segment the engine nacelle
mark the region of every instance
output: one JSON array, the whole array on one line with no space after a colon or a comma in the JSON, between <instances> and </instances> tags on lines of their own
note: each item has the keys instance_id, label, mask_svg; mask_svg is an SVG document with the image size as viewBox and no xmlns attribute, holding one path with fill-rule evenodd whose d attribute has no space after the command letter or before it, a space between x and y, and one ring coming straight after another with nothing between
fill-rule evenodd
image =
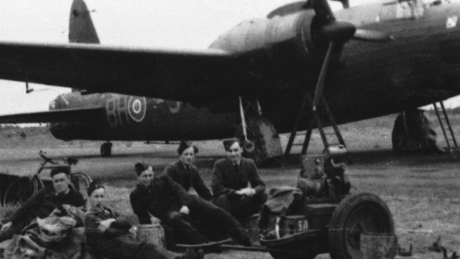
<instances>
[{"instance_id":1,"label":"engine nacelle","mask_svg":"<svg viewBox=\"0 0 460 259\"><path fill-rule=\"evenodd\" d=\"M289 76L293 73L299 73L304 74L313 66L318 67L319 62L326 52L328 45L323 43L316 35L314 30L315 26L315 14L314 10L309 9L282 16L275 16L269 19L265 18L244 21L217 39L210 47L223 50L243 56L246 55L251 58L252 68L266 75L276 75L278 79L280 76Z\"/></svg>"}]
</instances>

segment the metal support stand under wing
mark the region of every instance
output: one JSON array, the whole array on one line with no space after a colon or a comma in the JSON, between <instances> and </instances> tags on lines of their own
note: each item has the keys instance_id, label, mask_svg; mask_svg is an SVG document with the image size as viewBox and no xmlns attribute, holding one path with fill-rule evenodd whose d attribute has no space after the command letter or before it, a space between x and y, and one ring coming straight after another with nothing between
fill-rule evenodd
<instances>
[{"instance_id":1,"label":"metal support stand under wing","mask_svg":"<svg viewBox=\"0 0 460 259\"><path fill-rule=\"evenodd\" d=\"M279 136L272 122L262 115L262 108L259 102L258 98L246 99L239 97L239 108L241 120L241 126L242 132L237 133L237 135L242 133L243 142L244 153L242 154L246 157L251 158L259 165L273 158L280 157L283 153Z\"/></svg>"},{"instance_id":2,"label":"metal support stand under wing","mask_svg":"<svg viewBox=\"0 0 460 259\"><path fill-rule=\"evenodd\" d=\"M302 150L301 154L305 155L307 151L313 128L313 123L315 122L318 129L325 149L333 145L342 145L346 150L346 146L343 138L326 101L323 95L323 88L326 77L326 74L330 59L335 47L335 43L331 42L327 53L323 63L316 87L313 101L311 107L311 112L309 116L308 126L303 143L304 144L295 144L294 141L297 134L298 125L300 124L301 119L305 117L305 107L311 98L309 96L309 91L305 95L294 126L289 139L285 152L285 157L288 157L291 151L293 145L302 145ZM333 132L329 133L325 131L318 112L320 107L322 107L329 124L332 126ZM331 143L327 136L335 136L338 143Z\"/></svg>"}]
</instances>

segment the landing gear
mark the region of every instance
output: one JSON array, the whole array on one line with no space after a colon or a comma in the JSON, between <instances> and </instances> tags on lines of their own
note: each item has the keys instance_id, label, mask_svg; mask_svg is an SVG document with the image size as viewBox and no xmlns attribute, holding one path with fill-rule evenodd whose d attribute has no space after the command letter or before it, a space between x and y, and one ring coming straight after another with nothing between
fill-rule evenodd
<instances>
[{"instance_id":1,"label":"landing gear","mask_svg":"<svg viewBox=\"0 0 460 259\"><path fill-rule=\"evenodd\" d=\"M101 144L100 153L102 157L110 157L112 153L112 143L109 142Z\"/></svg>"},{"instance_id":2,"label":"landing gear","mask_svg":"<svg viewBox=\"0 0 460 259\"><path fill-rule=\"evenodd\" d=\"M237 132L237 136L243 143L243 156L253 159L257 165L261 165L269 159L282 156L282 149L280 139L273 125L269 120L262 116L262 110L257 98L253 99L245 99L245 105L243 105L243 99L239 96L239 104L241 123L241 132ZM247 114L249 118L247 122L246 118Z\"/></svg>"}]
</instances>

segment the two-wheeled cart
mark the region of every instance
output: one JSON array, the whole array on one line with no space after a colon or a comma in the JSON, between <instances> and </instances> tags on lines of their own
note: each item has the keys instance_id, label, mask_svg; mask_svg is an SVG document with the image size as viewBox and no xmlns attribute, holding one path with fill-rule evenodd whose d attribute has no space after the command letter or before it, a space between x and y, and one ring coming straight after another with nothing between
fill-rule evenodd
<instances>
[{"instance_id":1,"label":"two-wheeled cart","mask_svg":"<svg viewBox=\"0 0 460 259\"><path fill-rule=\"evenodd\" d=\"M300 172L299 180L306 174L312 176L315 172L324 169L327 173L322 178L307 181L309 190L314 192L302 190L303 194L308 193L308 197L303 196L293 209L282 215L274 215L271 219L271 226L262 230L258 228L258 224L254 222L245 226L252 232L253 246L249 247L227 244L216 244L222 249L259 252L268 252L274 259L308 259L315 258L317 254L329 253L332 259L358 259L362 258L360 239L362 234L394 234L394 223L391 212L383 200L376 195L369 193L349 192L350 186L346 176L340 167L329 169L327 163L337 164L341 161L348 159L348 153L344 152L342 147L331 147L322 155L306 156L302 159L308 159L312 161L310 168L304 162L304 170ZM178 245L184 248L200 248L200 245Z\"/></svg>"}]
</instances>

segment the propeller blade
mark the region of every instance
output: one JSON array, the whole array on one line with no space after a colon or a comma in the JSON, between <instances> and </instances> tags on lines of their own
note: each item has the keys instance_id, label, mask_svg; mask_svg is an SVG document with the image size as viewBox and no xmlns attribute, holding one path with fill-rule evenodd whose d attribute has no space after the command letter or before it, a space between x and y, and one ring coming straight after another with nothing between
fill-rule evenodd
<instances>
[{"instance_id":1,"label":"propeller blade","mask_svg":"<svg viewBox=\"0 0 460 259\"><path fill-rule=\"evenodd\" d=\"M335 20L335 17L327 1L328 0L309 0L306 5L312 6L317 16L318 17L325 22L328 23Z\"/></svg>"},{"instance_id":2,"label":"propeller blade","mask_svg":"<svg viewBox=\"0 0 460 259\"><path fill-rule=\"evenodd\" d=\"M349 40L354 36L356 31L356 27L351 23L346 21L339 21L335 20L330 22L329 23L318 28L318 35L323 38L329 41L341 42L345 42Z\"/></svg>"},{"instance_id":3,"label":"propeller blade","mask_svg":"<svg viewBox=\"0 0 460 259\"><path fill-rule=\"evenodd\" d=\"M272 18L276 16L281 16L281 17L294 13L302 11L306 8L306 2L304 1L298 1L300 2L296 2L285 5L278 8L274 10L267 15L267 18L271 19Z\"/></svg>"},{"instance_id":4,"label":"propeller blade","mask_svg":"<svg viewBox=\"0 0 460 259\"><path fill-rule=\"evenodd\" d=\"M393 36L386 33L381 32L377 31L361 29L357 29L352 38L356 40L372 42L388 42L394 39Z\"/></svg>"},{"instance_id":5,"label":"propeller blade","mask_svg":"<svg viewBox=\"0 0 460 259\"><path fill-rule=\"evenodd\" d=\"M334 1L341 2L344 9L348 9L350 7L349 2L349 0L332 0Z\"/></svg>"}]
</instances>

